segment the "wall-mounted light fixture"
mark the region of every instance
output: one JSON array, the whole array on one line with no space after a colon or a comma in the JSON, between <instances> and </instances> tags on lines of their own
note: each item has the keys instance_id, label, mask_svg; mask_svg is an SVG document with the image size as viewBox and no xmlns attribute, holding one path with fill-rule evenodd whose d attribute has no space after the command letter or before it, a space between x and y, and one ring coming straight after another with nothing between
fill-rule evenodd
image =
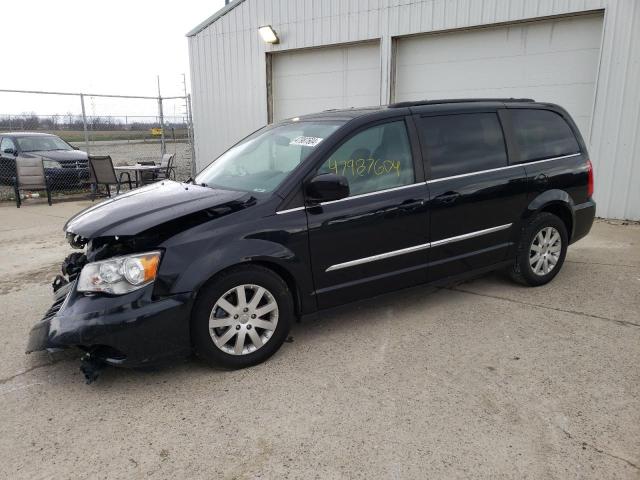
<instances>
[{"instance_id":1,"label":"wall-mounted light fixture","mask_svg":"<svg viewBox=\"0 0 640 480\"><path fill-rule=\"evenodd\" d=\"M279 44L279 39L274 29L269 25L259 27L259 32L264 42L272 44Z\"/></svg>"}]
</instances>

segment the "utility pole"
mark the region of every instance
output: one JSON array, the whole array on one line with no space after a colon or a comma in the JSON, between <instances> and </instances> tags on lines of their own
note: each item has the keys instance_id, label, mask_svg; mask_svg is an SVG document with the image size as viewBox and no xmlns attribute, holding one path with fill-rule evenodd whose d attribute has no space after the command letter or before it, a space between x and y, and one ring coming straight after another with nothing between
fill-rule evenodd
<instances>
[{"instance_id":1,"label":"utility pole","mask_svg":"<svg viewBox=\"0 0 640 480\"><path fill-rule=\"evenodd\" d=\"M164 125L163 108L161 92L160 87L160 80L159 75L157 75L158 97L158 108L160 125L161 133L161 156L163 156L166 152L165 140L164 129Z\"/></svg>"},{"instance_id":2,"label":"utility pole","mask_svg":"<svg viewBox=\"0 0 640 480\"><path fill-rule=\"evenodd\" d=\"M197 174L194 140L192 120L191 109L191 99L190 94L187 93L186 84L186 76L183 72L183 84L185 104L185 110L187 118L187 131L190 151L191 161L191 177L194 178Z\"/></svg>"},{"instance_id":3,"label":"utility pole","mask_svg":"<svg viewBox=\"0 0 640 480\"><path fill-rule=\"evenodd\" d=\"M83 126L84 137L85 145L85 149L88 155L90 153L89 146L89 140L87 126L86 112L85 107L84 98L84 94L80 94L81 106Z\"/></svg>"}]
</instances>

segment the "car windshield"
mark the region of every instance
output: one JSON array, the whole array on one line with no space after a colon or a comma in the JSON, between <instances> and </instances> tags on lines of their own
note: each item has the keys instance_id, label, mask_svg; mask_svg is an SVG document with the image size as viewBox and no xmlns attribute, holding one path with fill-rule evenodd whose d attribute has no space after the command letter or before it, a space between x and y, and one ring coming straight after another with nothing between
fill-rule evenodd
<instances>
[{"instance_id":1,"label":"car windshield","mask_svg":"<svg viewBox=\"0 0 640 480\"><path fill-rule=\"evenodd\" d=\"M302 163L315 148L343 124L343 122L300 121L259 130L225 152L199 174L195 179L195 183L212 187L261 193L273 191L298 165Z\"/></svg>"},{"instance_id":2,"label":"car windshield","mask_svg":"<svg viewBox=\"0 0 640 480\"><path fill-rule=\"evenodd\" d=\"M48 151L59 150L72 150L72 147L57 136L35 136L18 137L17 141L22 152Z\"/></svg>"}]
</instances>

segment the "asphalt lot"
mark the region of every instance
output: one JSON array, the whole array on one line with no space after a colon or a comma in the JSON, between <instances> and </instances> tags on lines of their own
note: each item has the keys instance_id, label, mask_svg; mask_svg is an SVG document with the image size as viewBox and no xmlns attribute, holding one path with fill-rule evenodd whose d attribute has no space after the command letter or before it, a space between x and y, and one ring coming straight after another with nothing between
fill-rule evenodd
<instances>
[{"instance_id":1,"label":"asphalt lot","mask_svg":"<svg viewBox=\"0 0 640 480\"><path fill-rule=\"evenodd\" d=\"M52 207L30 201L19 211L10 203L0 203L0 300L3 332L0 353L0 478L393 478L584 478L589 479L640 478L640 225L614 225L599 220L590 236L571 247L563 270L550 285L534 289L514 285L497 274L445 289L415 288L334 311L293 327L292 338L269 362L250 369L231 372L212 370L193 359L155 372L107 369L94 385L83 384L77 353L24 355L27 332L50 305L50 280L69 248L60 229L68 217L90 202L57 203Z\"/></svg>"}]
</instances>

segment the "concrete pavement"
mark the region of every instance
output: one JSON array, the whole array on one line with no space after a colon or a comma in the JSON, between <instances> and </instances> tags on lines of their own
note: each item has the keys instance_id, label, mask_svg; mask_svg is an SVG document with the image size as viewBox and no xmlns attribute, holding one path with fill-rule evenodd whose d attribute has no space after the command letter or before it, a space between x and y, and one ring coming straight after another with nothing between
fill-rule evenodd
<instances>
[{"instance_id":1,"label":"concrete pavement","mask_svg":"<svg viewBox=\"0 0 640 480\"><path fill-rule=\"evenodd\" d=\"M50 305L50 280L68 249L61 230L66 218L90 202L70 202L53 205L0 206L0 300L3 331L0 355L0 477L5 478L462 478L640 478L640 226L597 222L590 236L571 247L564 268L550 285L534 289L514 285L500 275L492 275L446 289L416 288L339 309L293 327L292 338L269 362L253 368L234 372L211 370L193 359L153 372L107 369L94 385L83 385L76 353L23 355L28 330Z\"/></svg>"}]
</instances>

